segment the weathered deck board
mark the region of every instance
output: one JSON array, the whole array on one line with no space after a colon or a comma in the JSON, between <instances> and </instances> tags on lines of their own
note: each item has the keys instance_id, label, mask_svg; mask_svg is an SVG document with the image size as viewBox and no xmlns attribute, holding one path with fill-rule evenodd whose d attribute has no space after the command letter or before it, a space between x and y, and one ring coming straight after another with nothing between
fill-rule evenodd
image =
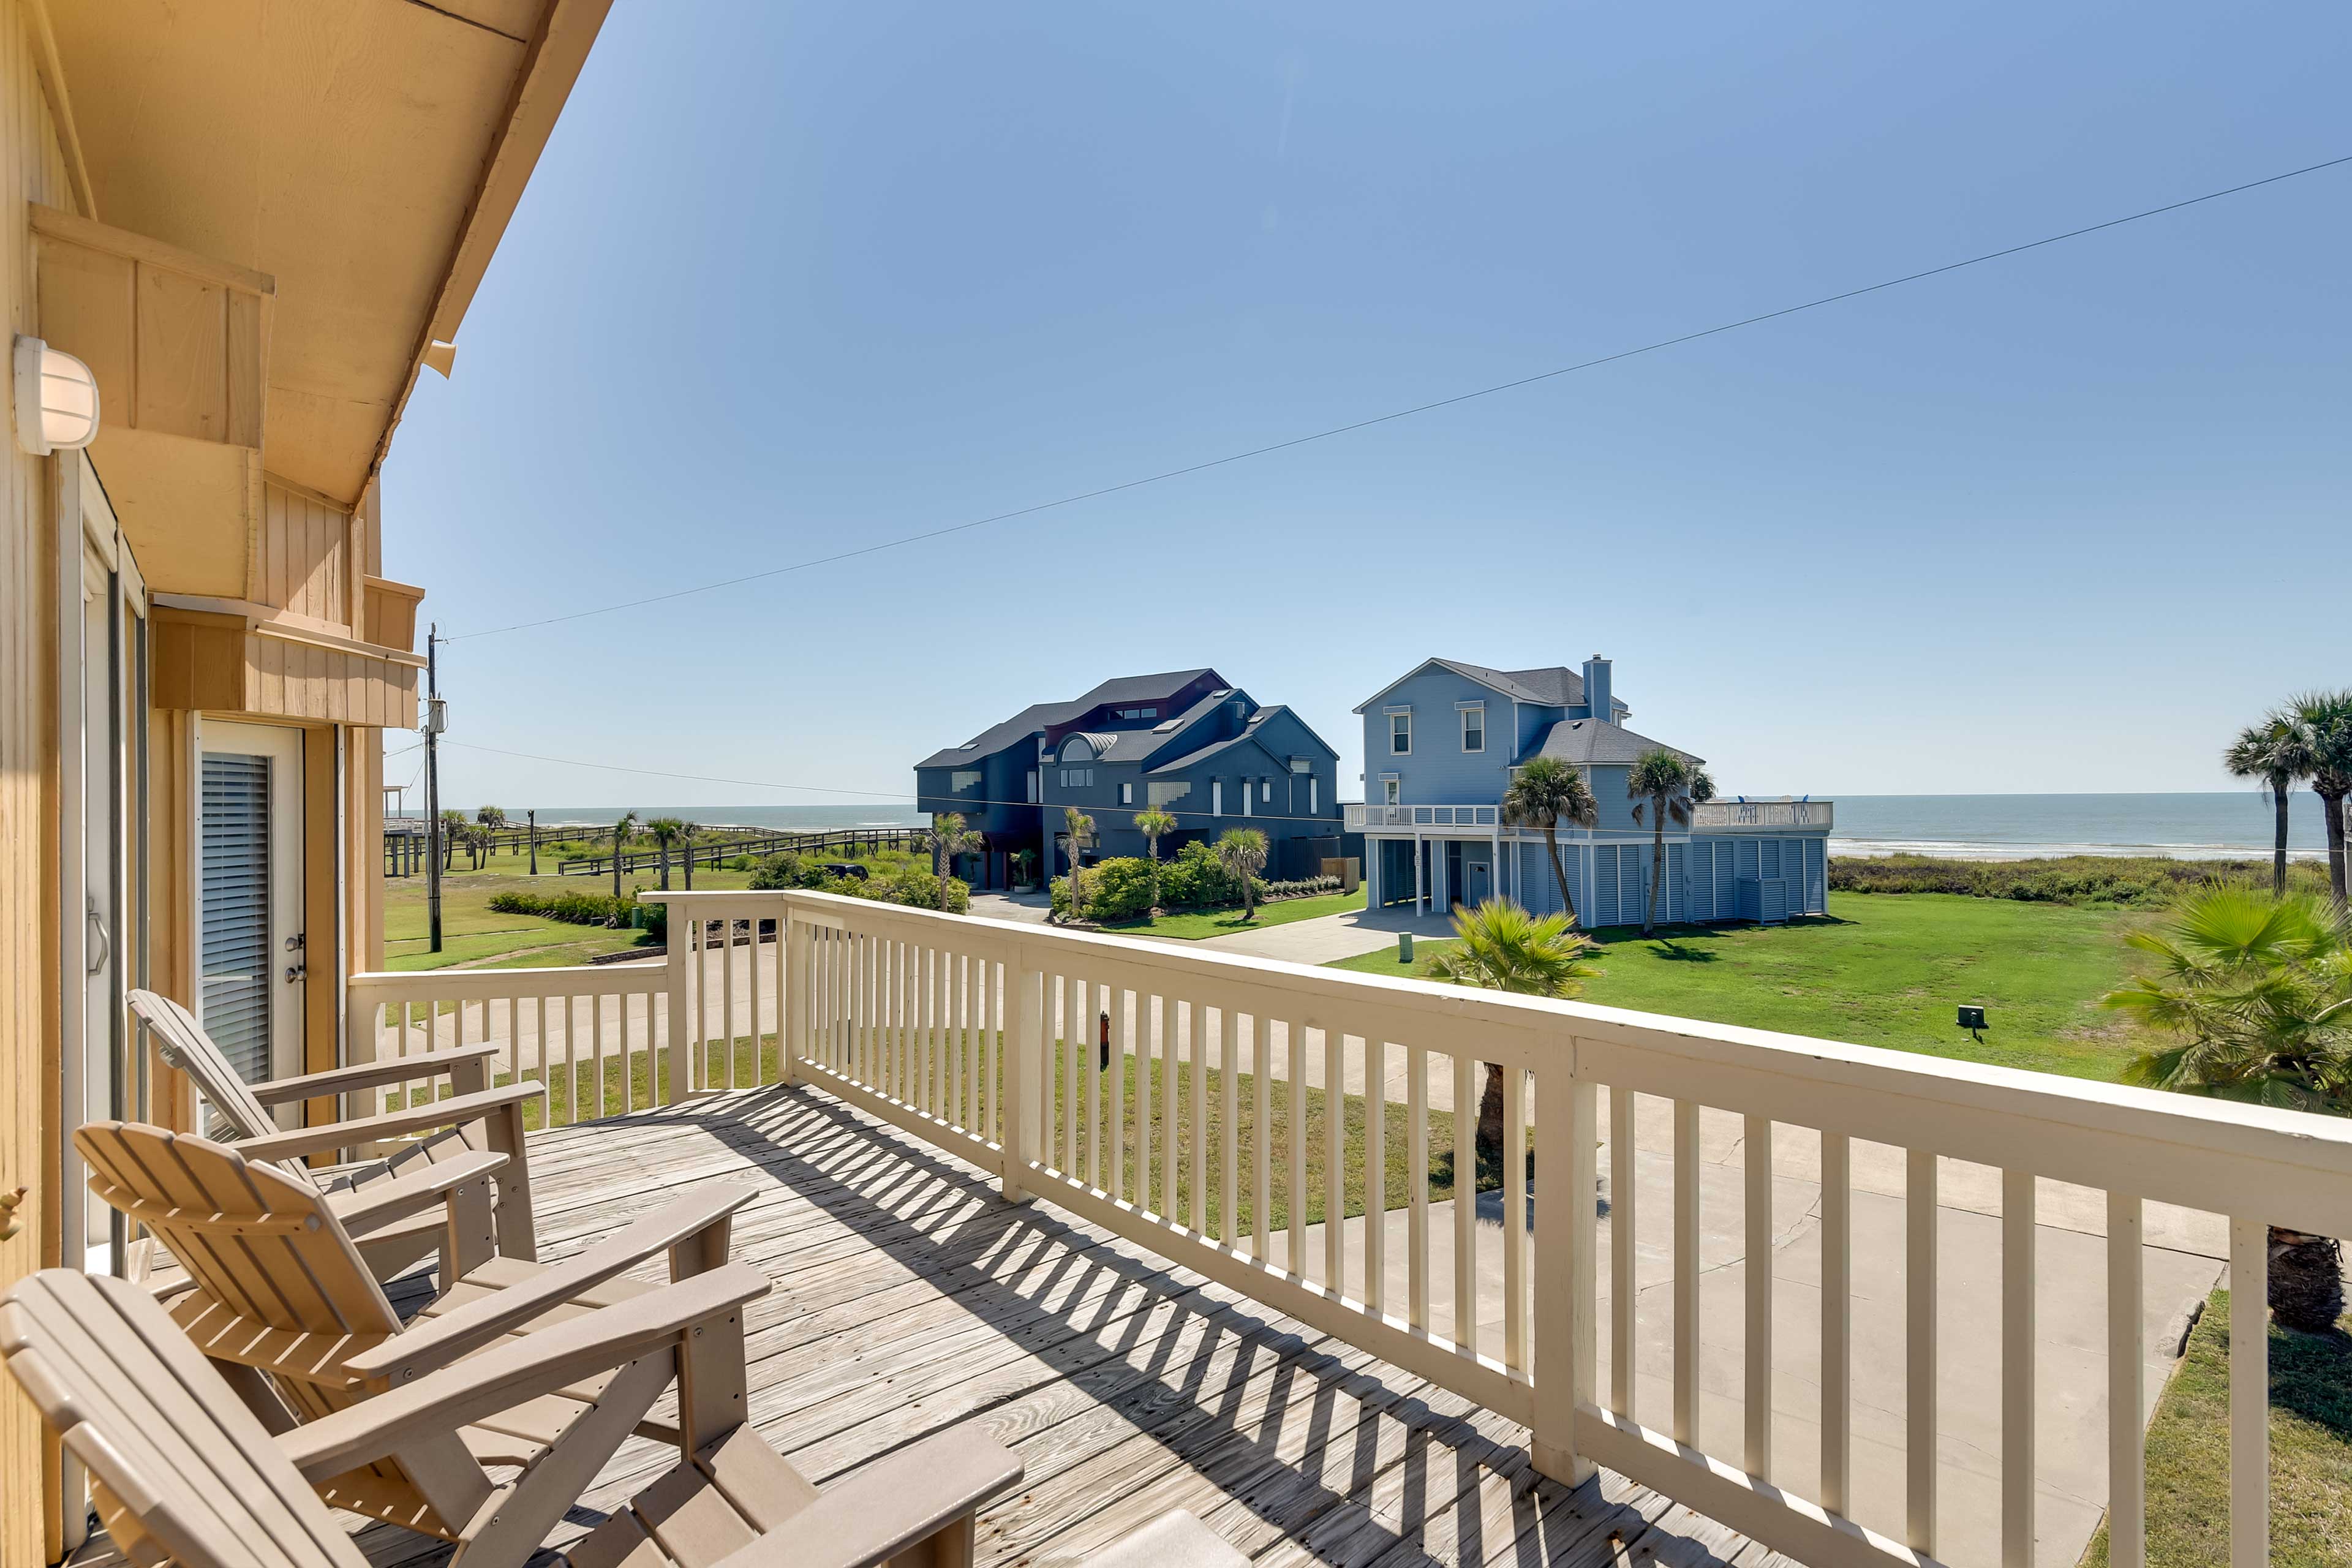
<instances>
[{"instance_id":1,"label":"weathered deck board","mask_svg":"<svg viewBox=\"0 0 2352 1568\"><path fill-rule=\"evenodd\" d=\"M1571 1492L1531 1469L1523 1428L1043 1204L1008 1208L980 1172L813 1091L769 1088L534 1135L530 1149L542 1257L561 1259L696 1184L736 1182L760 1189L735 1218L734 1252L767 1271L776 1289L747 1310L751 1409L760 1431L813 1477L832 1477L947 1426L971 1420L1024 1457L1024 1488L982 1516L981 1562L1072 1564L1166 1510L1185 1507L1259 1563L1367 1565L1549 1563L1593 1568L1631 1561L1780 1568L1784 1560L1613 1474ZM558 1550L674 1461L674 1452L638 1439L625 1447L549 1545ZM378 1526L360 1536L371 1560L388 1567L443 1561L446 1547Z\"/></svg>"}]
</instances>

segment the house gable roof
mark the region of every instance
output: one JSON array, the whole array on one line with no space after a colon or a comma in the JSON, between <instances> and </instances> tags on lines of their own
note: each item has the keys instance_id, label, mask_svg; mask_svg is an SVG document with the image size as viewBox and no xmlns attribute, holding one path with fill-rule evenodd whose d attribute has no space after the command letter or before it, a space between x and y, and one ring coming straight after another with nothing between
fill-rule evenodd
<instances>
[{"instance_id":1,"label":"house gable roof","mask_svg":"<svg viewBox=\"0 0 2352 1568\"><path fill-rule=\"evenodd\" d=\"M1547 667L1514 671L1498 670L1457 660L1432 657L1387 685L1352 710L1361 714L1401 684L1432 667L1445 669L1515 700L1541 706L1571 707L1582 705L1586 700L1583 679L1578 671L1565 667Z\"/></svg>"},{"instance_id":2,"label":"house gable roof","mask_svg":"<svg viewBox=\"0 0 2352 1568\"><path fill-rule=\"evenodd\" d=\"M1030 736L1061 725L1082 721L1097 708L1168 701L1204 677L1223 682L1213 668L1199 668L1106 679L1075 700L1033 704L1013 717L989 728L961 745L943 749L914 764L919 769L969 766ZM1211 704L1205 701L1189 711L1196 712ZM1126 731L1106 731L1106 735L1130 733Z\"/></svg>"}]
</instances>

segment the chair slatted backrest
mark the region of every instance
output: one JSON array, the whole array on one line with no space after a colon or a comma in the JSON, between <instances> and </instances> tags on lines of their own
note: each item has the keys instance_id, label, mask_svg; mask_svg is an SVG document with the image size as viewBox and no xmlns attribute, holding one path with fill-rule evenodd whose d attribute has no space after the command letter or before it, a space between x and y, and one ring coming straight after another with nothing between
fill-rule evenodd
<instances>
[{"instance_id":1,"label":"chair slatted backrest","mask_svg":"<svg viewBox=\"0 0 2352 1568\"><path fill-rule=\"evenodd\" d=\"M50 1268L21 1281L0 1299L0 1356L47 1420L94 1475L100 1519L117 1546L134 1562L157 1564L167 1559L198 1568L364 1568L366 1559L252 1414L151 1297L126 1281Z\"/></svg>"},{"instance_id":2,"label":"chair slatted backrest","mask_svg":"<svg viewBox=\"0 0 2352 1568\"><path fill-rule=\"evenodd\" d=\"M178 1003L152 991L131 990L127 999L132 1010L151 1028L164 1063L188 1076L222 1125L212 1130L226 1141L266 1136L278 1130L274 1119L192 1014Z\"/></svg>"},{"instance_id":3,"label":"chair slatted backrest","mask_svg":"<svg viewBox=\"0 0 2352 1568\"><path fill-rule=\"evenodd\" d=\"M149 1229L194 1280L204 1299L250 1322L289 1334L363 1337L371 1343L400 1331L400 1320L342 1226L315 1185L267 1162L249 1162L229 1146L143 1124L102 1121L84 1124L74 1140L90 1171L90 1191ZM310 1418L364 1396L356 1389L331 1391L322 1384L280 1377L281 1389L298 1414ZM193 1302L174 1310L183 1321L203 1306Z\"/></svg>"}]
</instances>

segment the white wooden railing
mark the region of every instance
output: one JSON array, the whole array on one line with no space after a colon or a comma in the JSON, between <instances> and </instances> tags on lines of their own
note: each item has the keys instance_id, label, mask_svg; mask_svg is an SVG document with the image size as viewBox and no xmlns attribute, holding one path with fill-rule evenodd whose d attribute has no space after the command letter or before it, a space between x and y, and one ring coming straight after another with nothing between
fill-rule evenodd
<instances>
[{"instance_id":1,"label":"white wooden railing","mask_svg":"<svg viewBox=\"0 0 2352 1568\"><path fill-rule=\"evenodd\" d=\"M1349 831L1420 826L1456 828L1466 827L1494 828L1499 822L1499 807L1493 805L1390 805L1349 802L1343 808L1343 826Z\"/></svg>"},{"instance_id":2,"label":"white wooden railing","mask_svg":"<svg viewBox=\"0 0 2352 1568\"><path fill-rule=\"evenodd\" d=\"M2144 1562L2142 1223L2191 1209L2225 1216L2238 1331L2231 1342L2231 1563L2254 1568L2267 1558L2267 1345L2255 1322L2267 1276L2265 1225L2352 1234L2352 1123L1664 1017L799 893L662 895L688 933L656 976L680 1039L727 1044L670 1056L664 1079L677 1095L772 1080L815 1085L995 1174L1009 1199L1044 1198L1532 1428L1537 1467L1571 1482L1602 1464L1817 1568L1939 1562L1938 1457L1938 1384L1979 1377L2000 1388L1997 1562L2031 1563L2036 1537L2035 1425L2096 1419L2069 1386L2044 1391L2036 1366L2036 1205L2084 1201L2105 1212L2109 1561L2122 1568ZM1728 1195L1701 1196L1701 1120L1730 1113L1744 1148L1738 1225L1750 1263L1773 1258L1774 1152L1819 1152L1821 1244L1817 1384L1774 1369L1774 1268L1747 1268L1738 1335L1700 1336L1703 1215ZM1976 1166L1999 1173L1999 1353L1979 1366L1938 1336L1939 1188ZM1503 1072L1501 1212L1533 1223L1479 1225L1473 1182L1433 1198L1432 1182L1471 1155L1473 1116L1488 1064ZM1901 1390L1855 1386L1855 1302L1902 1302ZM1864 1162L1900 1170L1903 1242L1876 1251L1854 1247L1856 1176ZM1637 1216L1659 1205L1670 1217L1671 1289L1639 1299ZM470 972L463 984L521 1002L570 994L579 971ZM1904 1453L1900 1488L1855 1486L1857 1415ZM1671 1125L1670 1157L1640 1170L1635 1125L1654 1117ZM1817 1453L1774 1445L1775 1399L1817 1434ZM1349 1163L1362 1169L1361 1224L1320 1223L1348 1207ZM361 977L380 1001L388 978L450 994L449 976ZM1663 1305L1671 1334L1642 1341ZM1606 1142L1607 1247L1599 1210ZM783 940L746 941L766 921ZM1740 1374L1722 1378L1734 1336Z\"/></svg>"},{"instance_id":3,"label":"white wooden railing","mask_svg":"<svg viewBox=\"0 0 2352 1568\"><path fill-rule=\"evenodd\" d=\"M1754 827L1834 826L1834 803L1831 801L1730 801L1717 800L1696 805L1693 814L1693 830Z\"/></svg>"}]
</instances>

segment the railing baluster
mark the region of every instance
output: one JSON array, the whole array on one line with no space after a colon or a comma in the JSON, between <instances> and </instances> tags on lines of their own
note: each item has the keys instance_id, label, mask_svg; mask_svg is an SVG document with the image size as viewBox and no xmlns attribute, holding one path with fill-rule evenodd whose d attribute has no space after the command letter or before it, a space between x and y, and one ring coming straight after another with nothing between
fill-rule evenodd
<instances>
[{"instance_id":1,"label":"railing baluster","mask_svg":"<svg viewBox=\"0 0 2352 1568\"><path fill-rule=\"evenodd\" d=\"M1429 1320L1429 1236L1428 1100L1429 1053L1423 1045L1415 1042L1407 1044L1408 1081L1407 1089L1408 1185L1408 1313L1411 1328L1426 1331Z\"/></svg>"},{"instance_id":2,"label":"railing baluster","mask_svg":"<svg viewBox=\"0 0 2352 1568\"><path fill-rule=\"evenodd\" d=\"M1295 1015L1285 1021L1287 1061L1288 1144L1286 1256L1290 1274L1302 1280L1307 1277L1305 1241L1308 1193L1307 1177L1308 1127L1306 1031L1302 1019Z\"/></svg>"},{"instance_id":3,"label":"railing baluster","mask_svg":"<svg viewBox=\"0 0 2352 1568\"><path fill-rule=\"evenodd\" d=\"M1452 1205L1454 1230L1454 1341L1464 1353L1475 1354L1479 1342L1475 1263L1475 1203L1478 1182L1475 1131L1478 1117L1477 1063L1465 1049L1453 1053L1454 1071L1454 1151Z\"/></svg>"},{"instance_id":4,"label":"railing baluster","mask_svg":"<svg viewBox=\"0 0 2352 1568\"><path fill-rule=\"evenodd\" d=\"M590 999L594 1084L595 1082L594 1116L601 1120L608 1114L606 1100L606 1048L604 1031L604 997L593 995ZM486 1032L488 1025L488 1005L486 1001L484 1008Z\"/></svg>"},{"instance_id":5,"label":"railing baluster","mask_svg":"<svg viewBox=\"0 0 2352 1568\"><path fill-rule=\"evenodd\" d=\"M1167 1201L1152 1205L1152 1020L1157 1014L1149 994L1131 994L1127 1003L1127 1018L1140 1026L1136 1034L1136 1205L1148 1213L1167 1213Z\"/></svg>"},{"instance_id":6,"label":"railing baluster","mask_svg":"<svg viewBox=\"0 0 2352 1568\"><path fill-rule=\"evenodd\" d=\"M1913 1148L1906 1152L1906 1545L1933 1556L1935 1550L1937 1477L1937 1294L1938 1211L1937 1156L1931 1152Z\"/></svg>"},{"instance_id":7,"label":"railing baluster","mask_svg":"<svg viewBox=\"0 0 2352 1568\"><path fill-rule=\"evenodd\" d=\"M1253 1222L1252 1257L1261 1262L1269 1255L1271 1201L1271 1022L1263 1012L1250 1016L1253 1078L1252 1174Z\"/></svg>"},{"instance_id":8,"label":"railing baluster","mask_svg":"<svg viewBox=\"0 0 2352 1568\"><path fill-rule=\"evenodd\" d=\"M1115 1201L1124 1201L1127 1187L1126 1168L1130 1146L1128 1128L1126 991L1115 983L1106 989L1104 1008L1111 1016L1108 1027L1110 1037L1109 1121L1112 1129L1109 1192Z\"/></svg>"},{"instance_id":9,"label":"railing baluster","mask_svg":"<svg viewBox=\"0 0 2352 1568\"><path fill-rule=\"evenodd\" d=\"M1851 1300L1852 1228L1851 1143L1846 1134L1822 1133L1822 1224L1821 1379L1821 1503L1832 1513L1844 1514L1850 1510L1851 1439Z\"/></svg>"},{"instance_id":10,"label":"railing baluster","mask_svg":"<svg viewBox=\"0 0 2352 1568\"><path fill-rule=\"evenodd\" d=\"M1087 1185L1098 1189L1103 1186L1101 1166L1102 1117L1100 1100L1102 1058L1098 1037L1097 987L1090 979L1079 984L1079 1037L1082 1042L1087 1175Z\"/></svg>"},{"instance_id":11,"label":"railing baluster","mask_svg":"<svg viewBox=\"0 0 2352 1568\"><path fill-rule=\"evenodd\" d=\"M1080 1087L1083 1080L1080 1062L1081 1037L1077 1025L1079 981L1074 976L1065 974L1061 992L1063 1018L1062 1082L1061 1096L1065 1138L1064 1173L1076 1178L1082 1172L1078 1142L1081 1119Z\"/></svg>"},{"instance_id":12,"label":"railing baluster","mask_svg":"<svg viewBox=\"0 0 2352 1568\"><path fill-rule=\"evenodd\" d=\"M1502 1226L1505 1300L1504 1358L1507 1368L1523 1373L1528 1366L1527 1290L1528 1286L1526 1115L1528 1076L1524 1068L1511 1065L1504 1072Z\"/></svg>"},{"instance_id":13,"label":"railing baluster","mask_svg":"<svg viewBox=\"0 0 2352 1568\"><path fill-rule=\"evenodd\" d=\"M1385 1174L1385 1082L1386 1042L1374 1033L1363 1036L1365 1226L1363 1246L1365 1287L1362 1300L1376 1314L1383 1311L1384 1298L1386 1184Z\"/></svg>"},{"instance_id":14,"label":"railing baluster","mask_svg":"<svg viewBox=\"0 0 2352 1568\"><path fill-rule=\"evenodd\" d=\"M1237 1244L1239 1234L1239 1165L1240 1132L1238 1117L1239 1031L1237 1016L1229 1007L1217 1010L1217 1034L1222 1073L1220 1080L1221 1146L1221 1238L1229 1247Z\"/></svg>"},{"instance_id":15,"label":"railing baluster","mask_svg":"<svg viewBox=\"0 0 2352 1568\"><path fill-rule=\"evenodd\" d=\"M721 1015L726 1065L725 1084L729 1091L736 1089L735 972L734 920L730 915L720 921ZM846 1009L845 1005L840 1011L845 1016Z\"/></svg>"},{"instance_id":16,"label":"railing baluster","mask_svg":"<svg viewBox=\"0 0 2352 1568\"><path fill-rule=\"evenodd\" d=\"M1327 1026L1323 1030L1325 1096L1324 1278L1326 1286L1336 1295L1346 1294L1345 1241L1346 1047L1346 1034L1341 1028Z\"/></svg>"},{"instance_id":17,"label":"railing baluster","mask_svg":"<svg viewBox=\"0 0 2352 1568\"><path fill-rule=\"evenodd\" d=\"M1772 1185L1773 1124L1769 1117L1749 1114L1744 1120L1745 1193L1744 1196L1746 1316L1743 1347L1745 1380L1745 1469L1757 1478L1769 1479L1771 1470L1772 1311L1773 1256Z\"/></svg>"},{"instance_id":18,"label":"railing baluster","mask_svg":"<svg viewBox=\"0 0 2352 1568\"><path fill-rule=\"evenodd\" d=\"M2003 1568L2032 1568L2035 1541L2035 1398L2036 1181L2032 1172L2006 1168L2002 1173L2002 1307L2001 1498Z\"/></svg>"},{"instance_id":19,"label":"railing baluster","mask_svg":"<svg viewBox=\"0 0 2352 1568\"><path fill-rule=\"evenodd\" d=\"M1636 1405L1638 1275L1636 1225L1638 1189L1635 1161L1635 1092L1622 1086L1611 1086L1612 1353L1611 1409L1622 1415L1634 1419Z\"/></svg>"},{"instance_id":20,"label":"railing baluster","mask_svg":"<svg viewBox=\"0 0 2352 1568\"><path fill-rule=\"evenodd\" d=\"M1192 1154L1191 1168L1192 1192L1191 1227L1197 1235L1208 1235L1208 1184L1207 1146L1209 1139L1206 1094L1206 1077L1209 1061L1204 1011L1197 1000L1183 1003L1191 1072L1187 1098Z\"/></svg>"},{"instance_id":21,"label":"railing baluster","mask_svg":"<svg viewBox=\"0 0 2352 1568\"><path fill-rule=\"evenodd\" d=\"M1155 993L1150 1002L1161 1063L1161 1215L1180 1226L1183 1217L1179 1201L1180 1108L1180 1066L1178 1055L1178 1009L1171 996Z\"/></svg>"},{"instance_id":22,"label":"railing baluster","mask_svg":"<svg viewBox=\"0 0 2352 1568\"><path fill-rule=\"evenodd\" d=\"M1678 1099L1674 1103L1675 1254L1674 1403L1674 1436L1678 1441L1698 1446L1697 1401L1699 1347L1699 1226L1700 1128L1699 1107L1693 1101Z\"/></svg>"},{"instance_id":23,"label":"railing baluster","mask_svg":"<svg viewBox=\"0 0 2352 1568\"><path fill-rule=\"evenodd\" d=\"M2232 1215L2231 1222L2229 1400L2230 1413L2230 1520L2231 1568L2263 1568L2269 1558L2268 1349L2268 1227L2260 1221Z\"/></svg>"}]
</instances>

